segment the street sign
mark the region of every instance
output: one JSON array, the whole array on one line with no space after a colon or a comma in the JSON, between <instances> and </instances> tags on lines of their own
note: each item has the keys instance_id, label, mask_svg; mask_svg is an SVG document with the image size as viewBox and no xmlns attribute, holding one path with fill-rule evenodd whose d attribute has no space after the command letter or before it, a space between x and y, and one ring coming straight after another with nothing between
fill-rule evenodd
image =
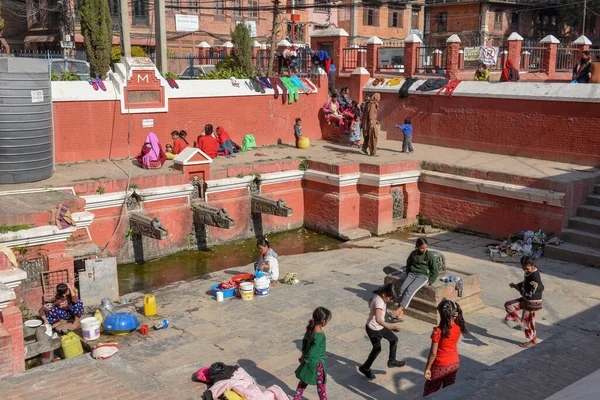
<instances>
[{"instance_id":1,"label":"street sign","mask_svg":"<svg viewBox=\"0 0 600 400\"><path fill-rule=\"evenodd\" d=\"M60 44L61 44L61 48L66 49L71 49L75 48L75 43L72 41L61 41Z\"/></svg>"},{"instance_id":2,"label":"street sign","mask_svg":"<svg viewBox=\"0 0 600 400\"><path fill-rule=\"evenodd\" d=\"M499 51L499 47L483 46L481 48L480 58L483 63L487 65L495 65L497 62L498 55Z\"/></svg>"},{"instance_id":3,"label":"street sign","mask_svg":"<svg viewBox=\"0 0 600 400\"><path fill-rule=\"evenodd\" d=\"M479 61L480 59L480 47L465 47L464 50L464 61L468 62Z\"/></svg>"}]
</instances>

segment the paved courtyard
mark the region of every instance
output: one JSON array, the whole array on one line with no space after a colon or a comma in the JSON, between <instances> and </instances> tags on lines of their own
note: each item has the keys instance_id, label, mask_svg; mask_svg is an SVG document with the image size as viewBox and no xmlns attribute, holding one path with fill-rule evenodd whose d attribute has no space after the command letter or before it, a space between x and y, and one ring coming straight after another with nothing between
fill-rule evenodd
<instances>
[{"instance_id":1,"label":"paved courtyard","mask_svg":"<svg viewBox=\"0 0 600 400\"><path fill-rule=\"evenodd\" d=\"M297 272L301 283L294 286L278 285L269 296L248 302L230 298L220 304L207 294L211 285L240 272L250 272L251 265L212 274L208 279L175 284L156 292L161 316L150 320L140 315L141 323L168 317L171 327L143 337L136 333L116 339L122 344L119 355L105 361L94 361L88 355L38 368L6 379L0 385L0 399L64 399L199 399L206 386L191 379L199 367L218 361L242 365L264 388L276 383L291 395L297 382L294 376L302 336L313 309L318 306L328 307L333 313L333 320L326 326L330 399L416 399L421 397L424 380L422 375L430 342L431 325L408 317L401 325L398 357L407 361L407 367L389 370L385 367L387 344L373 368L378 376L374 381L368 381L356 371L371 349L364 330L371 293L383 281L382 267L393 262L404 262L413 247L414 237L375 237L355 242L357 247L324 252L282 257L279 262L282 273ZM542 258L539 265L545 285L544 310L538 314L538 334L543 343L525 351L516 345L525 340L522 332L509 329L502 322L504 301L517 295L507 284L520 281L522 272L517 263L493 263L484 252L489 239L452 232L442 232L430 236L430 247L445 252L449 267L480 274L485 309L466 317L471 333L460 342L461 368L455 387L439 394L438 398L544 399L598 369L600 321L600 270ZM140 293L126 296L132 301L122 309L133 311L143 306ZM316 390L306 390L306 399L316 399Z\"/></svg>"}]
</instances>

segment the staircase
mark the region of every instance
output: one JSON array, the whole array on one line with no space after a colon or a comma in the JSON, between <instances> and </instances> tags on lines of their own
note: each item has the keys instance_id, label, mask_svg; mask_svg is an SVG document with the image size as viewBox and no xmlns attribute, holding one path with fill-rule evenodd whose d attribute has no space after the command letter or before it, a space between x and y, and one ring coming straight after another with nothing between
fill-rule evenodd
<instances>
[{"instance_id":1,"label":"staircase","mask_svg":"<svg viewBox=\"0 0 600 400\"><path fill-rule=\"evenodd\" d=\"M544 252L547 257L573 262L578 264L600 268L600 184L596 184L594 188L593 194L587 197L585 205L580 206L577 211L577 216L570 219L568 229L563 229L561 237L566 242L558 246L547 245Z\"/></svg>"}]
</instances>

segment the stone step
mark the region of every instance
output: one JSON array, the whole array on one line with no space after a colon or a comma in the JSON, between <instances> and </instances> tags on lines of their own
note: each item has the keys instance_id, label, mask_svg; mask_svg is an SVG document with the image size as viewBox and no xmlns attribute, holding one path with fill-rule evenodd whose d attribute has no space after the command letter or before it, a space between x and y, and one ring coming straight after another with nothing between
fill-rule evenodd
<instances>
[{"instance_id":1,"label":"stone step","mask_svg":"<svg viewBox=\"0 0 600 400\"><path fill-rule=\"evenodd\" d=\"M596 234L575 229L564 229L561 234L561 238L567 242L578 245L579 246L595 248L596 249L600 249L600 234Z\"/></svg>"},{"instance_id":2,"label":"stone step","mask_svg":"<svg viewBox=\"0 0 600 400\"><path fill-rule=\"evenodd\" d=\"M574 217L569 220L569 228L583 231L593 233L600 233L600 220L588 218L580 217Z\"/></svg>"},{"instance_id":3,"label":"stone step","mask_svg":"<svg viewBox=\"0 0 600 400\"><path fill-rule=\"evenodd\" d=\"M577 210L577 216L578 216L600 220L600 206L584 205L580 206Z\"/></svg>"},{"instance_id":4,"label":"stone step","mask_svg":"<svg viewBox=\"0 0 600 400\"><path fill-rule=\"evenodd\" d=\"M586 202L587 205L600 206L600 195L591 195L587 197Z\"/></svg>"},{"instance_id":5,"label":"stone step","mask_svg":"<svg viewBox=\"0 0 600 400\"><path fill-rule=\"evenodd\" d=\"M592 192L596 195L600 195L600 184L596 184L594 187L594 192Z\"/></svg>"},{"instance_id":6,"label":"stone step","mask_svg":"<svg viewBox=\"0 0 600 400\"><path fill-rule=\"evenodd\" d=\"M600 250L599 250L570 243L564 243L559 246L555 246L549 245L545 247L544 254L547 257L570 262L582 265L600 268Z\"/></svg>"}]
</instances>

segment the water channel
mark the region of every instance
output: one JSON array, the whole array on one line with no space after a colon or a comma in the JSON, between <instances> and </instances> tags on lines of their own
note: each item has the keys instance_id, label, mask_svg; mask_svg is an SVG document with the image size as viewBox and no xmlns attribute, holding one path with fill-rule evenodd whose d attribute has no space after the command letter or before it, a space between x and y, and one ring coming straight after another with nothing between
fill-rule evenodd
<instances>
[{"instance_id":1,"label":"water channel","mask_svg":"<svg viewBox=\"0 0 600 400\"><path fill-rule=\"evenodd\" d=\"M148 261L144 264L123 264L118 266L119 291L121 295L134 292L146 292L175 282L193 279L212 272L246 265L255 261L259 255L256 245L256 239L248 239L248 240L216 246L207 251L190 250L153 260ZM310 231L303 229L268 235L269 240L274 251L280 256L332 250L337 249L341 241L337 239Z\"/></svg>"}]
</instances>

